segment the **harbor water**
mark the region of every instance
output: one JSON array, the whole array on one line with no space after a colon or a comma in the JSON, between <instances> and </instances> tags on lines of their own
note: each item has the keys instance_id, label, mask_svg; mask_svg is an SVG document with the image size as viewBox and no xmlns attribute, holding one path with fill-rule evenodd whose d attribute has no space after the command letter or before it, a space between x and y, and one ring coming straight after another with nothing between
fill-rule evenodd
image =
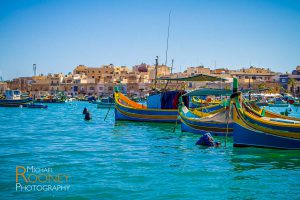
<instances>
[{"instance_id":1,"label":"harbor water","mask_svg":"<svg viewBox=\"0 0 300 200\"><path fill-rule=\"evenodd\" d=\"M214 137L223 144L218 148L205 148L194 145L200 136L189 133L181 133L179 124L174 134L173 130L175 124L146 123L130 122L115 122L113 109L108 112L107 120L103 121L109 109L97 109L97 105L86 102L70 102L63 104L48 104L48 109L8 108L0 108L0 169L1 173L0 184L0 199L130 199L273 199L300 199L300 181L300 151L295 151L253 148L233 148L231 137L225 144L225 138ZM67 174L69 191L21 191L16 189L16 166L33 166L39 168L51 168L53 172ZM92 117L92 121L85 121L82 112L85 106L89 109ZM293 108L291 115L300 117L300 109ZM279 112L287 108L269 108Z\"/></svg>"}]
</instances>

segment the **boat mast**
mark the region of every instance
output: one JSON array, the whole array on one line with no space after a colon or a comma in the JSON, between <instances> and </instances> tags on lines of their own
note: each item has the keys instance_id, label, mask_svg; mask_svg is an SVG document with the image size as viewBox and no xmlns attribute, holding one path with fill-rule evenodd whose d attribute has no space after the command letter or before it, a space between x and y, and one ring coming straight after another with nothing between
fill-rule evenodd
<instances>
[{"instance_id":1,"label":"boat mast","mask_svg":"<svg viewBox=\"0 0 300 200\"><path fill-rule=\"evenodd\" d=\"M174 59L172 59L171 71L170 78L172 78L171 75L172 77L172 72ZM167 82L165 86L164 90L166 90L169 82L169 80L167 80Z\"/></svg>"},{"instance_id":2,"label":"boat mast","mask_svg":"<svg viewBox=\"0 0 300 200\"><path fill-rule=\"evenodd\" d=\"M170 9L169 15L168 28L167 37L166 52L166 57L165 64L167 67L168 55L168 45L169 37L170 25L171 15L171 11Z\"/></svg>"},{"instance_id":3,"label":"boat mast","mask_svg":"<svg viewBox=\"0 0 300 200\"><path fill-rule=\"evenodd\" d=\"M154 88L156 89L157 80L157 76L158 64L158 56L156 56L156 60L155 58L156 62L155 67L155 81Z\"/></svg>"}]
</instances>

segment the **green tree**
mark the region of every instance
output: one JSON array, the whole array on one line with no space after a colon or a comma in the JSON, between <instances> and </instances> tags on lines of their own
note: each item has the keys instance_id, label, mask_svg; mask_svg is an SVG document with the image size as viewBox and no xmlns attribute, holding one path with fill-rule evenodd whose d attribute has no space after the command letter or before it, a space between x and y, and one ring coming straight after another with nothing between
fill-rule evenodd
<instances>
[{"instance_id":1,"label":"green tree","mask_svg":"<svg viewBox=\"0 0 300 200\"><path fill-rule=\"evenodd\" d=\"M265 85L266 84L262 83L258 85L258 89L265 89Z\"/></svg>"},{"instance_id":2,"label":"green tree","mask_svg":"<svg viewBox=\"0 0 300 200\"><path fill-rule=\"evenodd\" d=\"M292 87L291 88L292 94L294 94L294 87L296 83L296 80L292 78L291 77L288 81L288 85Z\"/></svg>"}]
</instances>

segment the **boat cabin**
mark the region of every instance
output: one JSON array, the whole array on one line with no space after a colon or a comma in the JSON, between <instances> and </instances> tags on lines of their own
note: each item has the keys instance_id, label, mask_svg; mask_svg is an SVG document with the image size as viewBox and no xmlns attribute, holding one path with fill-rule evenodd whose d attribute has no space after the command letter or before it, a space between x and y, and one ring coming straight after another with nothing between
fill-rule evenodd
<instances>
[{"instance_id":1,"label":"boat cabin","mask_svg":"<svg viewBox=\"0 0 300 200\"><path fill-rule=\"evenodd\" d=\"M177 109L178 107L179 97L186 93L185 91L165 91L167 92L162 92L151 94L148 96L147 101L147 106L148 108L157 109ZM187 101L187 99L184 99L184 101Z\"/></svg>"},{"instance_id":2,"label":"boat cabin","mask_svg":"<svg viewBox=\"0 0 300 200\"><path fill-rule=\"evenodd\" d=\"M18 90L7 90L6 89L5 94L7 100L20 100L21 98L21 92Z\"/></svg>"}]
</instances>

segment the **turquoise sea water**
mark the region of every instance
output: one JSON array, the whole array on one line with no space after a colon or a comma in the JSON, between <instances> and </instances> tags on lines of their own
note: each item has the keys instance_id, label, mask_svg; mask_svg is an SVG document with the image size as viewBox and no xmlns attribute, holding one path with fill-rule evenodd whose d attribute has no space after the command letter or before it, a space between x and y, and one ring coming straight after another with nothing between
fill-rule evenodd
<instances>
[{"instance_id":1,"label":"turquoise sea water","mask_svg":"<svg viewBox=\"0 0 300 200\"><path fill-rule=\"evenodd\" d=\"M1 174L0 183L0 199L163 199L300 199L300 151L291 151L251 148L232 148L232 138L228 139L227 147L225 149L225 138L214 137L223 143L221 148L206 148L194 146L199 136L188 133L181 133L179 125L175 133L172 132L174 124L141 123L127 122L114 122L113 111L110 112L106 121L103 120L108 109L97 109L95 104L90 104L86 102L73 102L64 104L50 104L47 110L21 108L0 108L0 170ZM51 168L55 174L61 173L69 175L70 191L38 191L32 192L16 191L16 166L33 166L37 168ZM82 110L86 106L92 113L93 120L88 122L83 120ZM300 117L300 108L297 113L294 109L292 115Z\"/></svg>"}]
</instances>

